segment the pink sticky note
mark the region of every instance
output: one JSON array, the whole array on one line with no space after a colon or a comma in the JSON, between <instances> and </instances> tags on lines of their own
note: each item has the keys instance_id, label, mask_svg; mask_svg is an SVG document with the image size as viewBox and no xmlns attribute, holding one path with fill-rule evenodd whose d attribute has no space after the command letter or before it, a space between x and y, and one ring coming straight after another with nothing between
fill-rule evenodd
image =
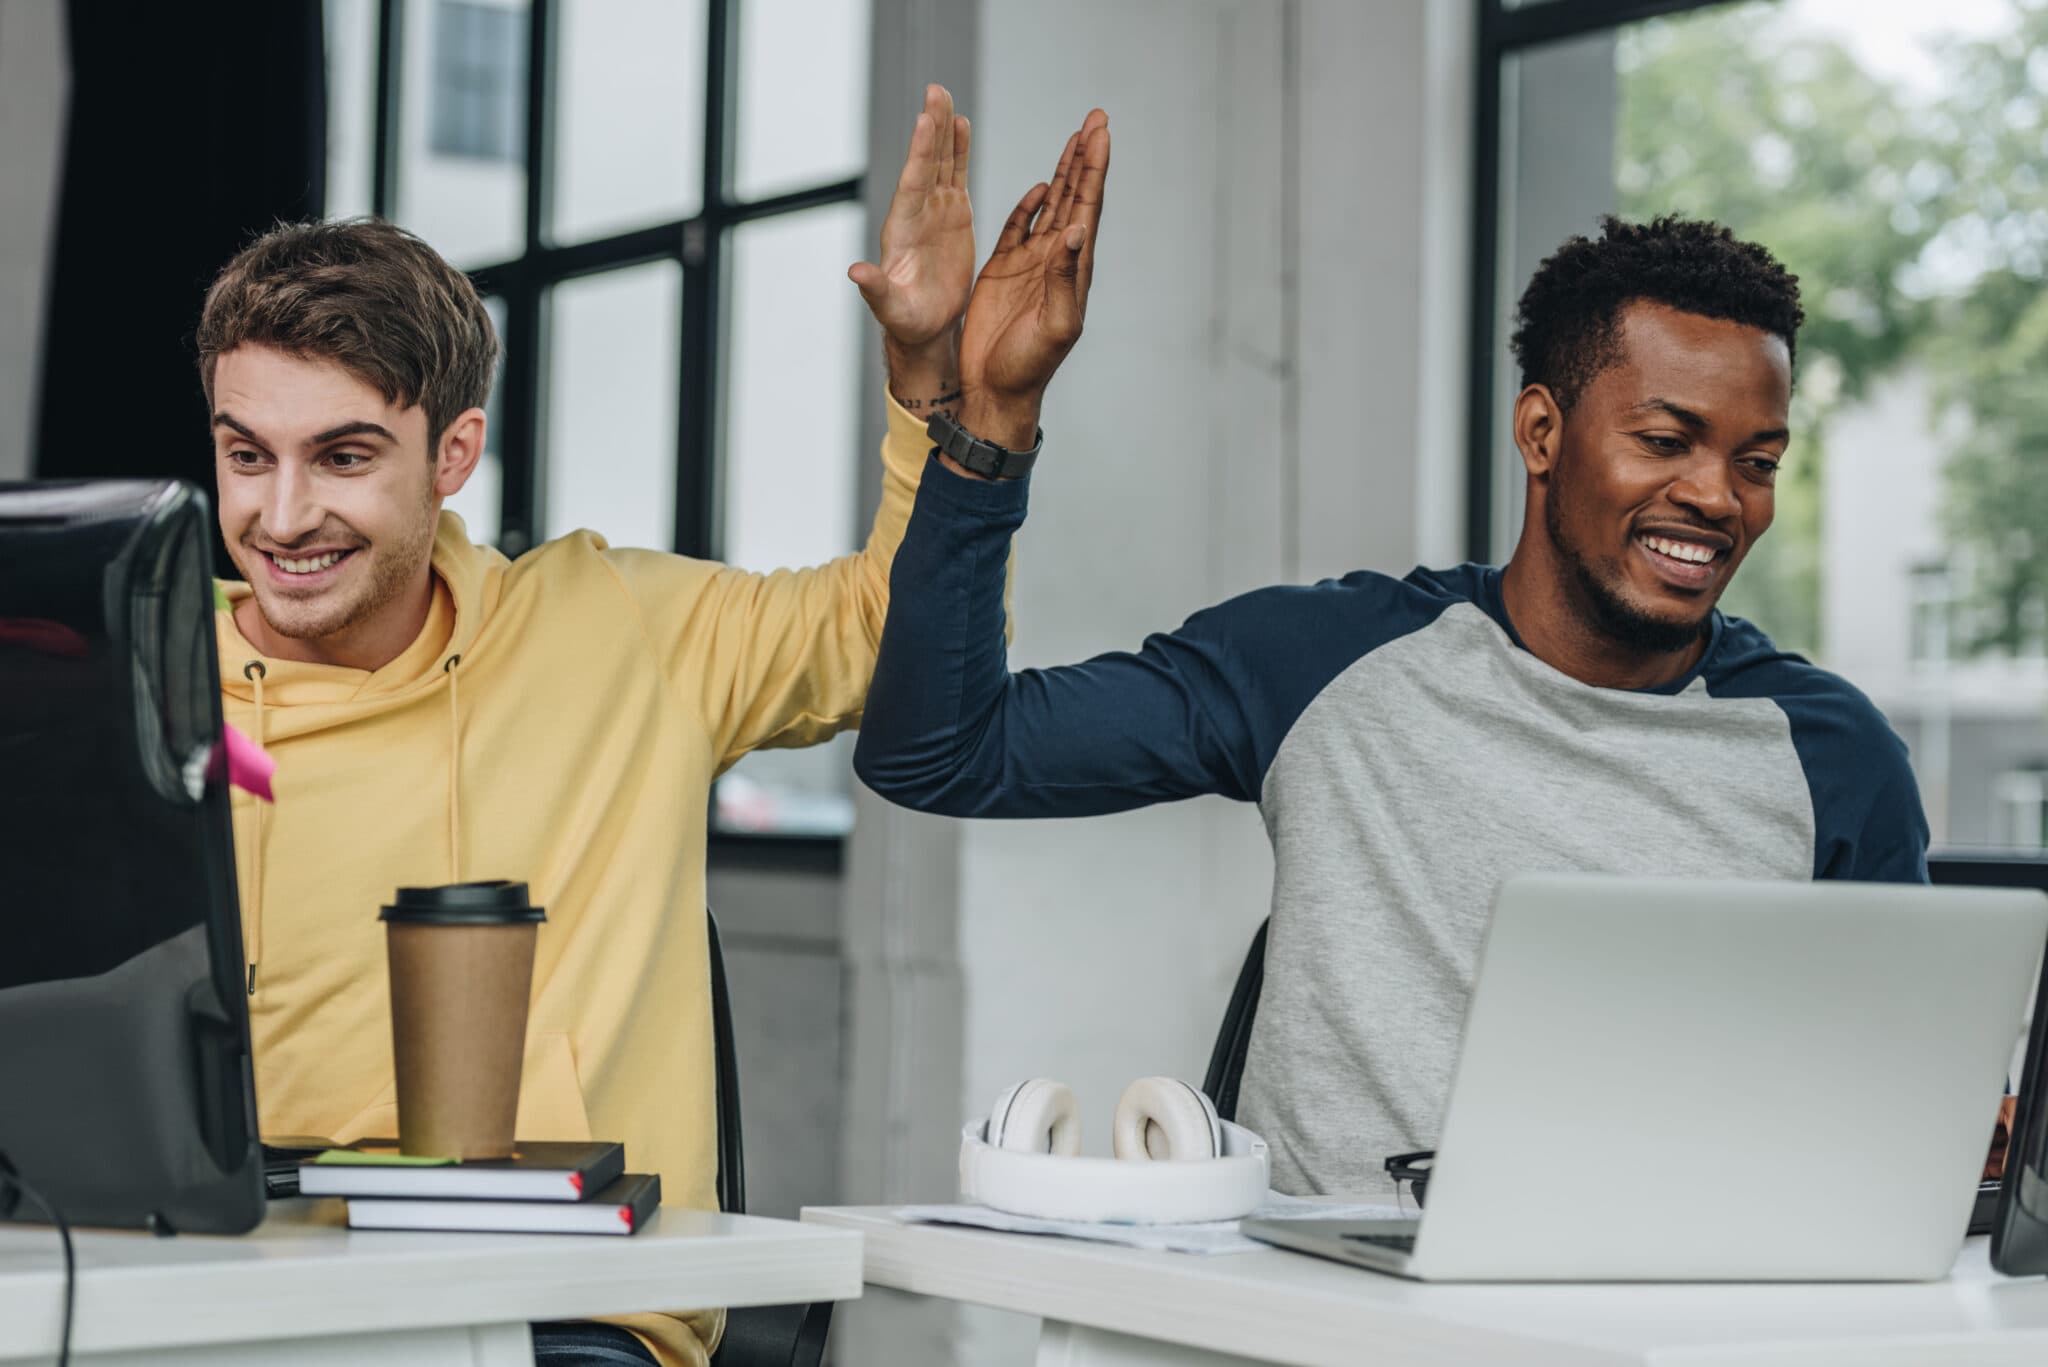
<instances>
[{"instance_id":1,"label":"pink sticky note","mask_svg":"<svg viewBox=\"0 0 2048 1367\"><path fill-rule=\"evenodd\" d=\"M224 727L224 746L230 783L265 801L275 802L270 781L276 769L276 760L231 724Z\"/></svg>"}]
</instances>

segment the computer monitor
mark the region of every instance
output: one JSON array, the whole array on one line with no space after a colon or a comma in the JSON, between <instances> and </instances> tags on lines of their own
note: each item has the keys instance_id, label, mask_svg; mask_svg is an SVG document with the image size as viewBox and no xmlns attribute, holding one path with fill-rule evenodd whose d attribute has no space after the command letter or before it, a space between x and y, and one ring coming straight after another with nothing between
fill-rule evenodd
<instances>
[{"instance_id":1,"label":"computer monitor","mask_svg":"<svg viewBox=\"0 0 2048 1367\"><path fill-rule=\"evenodd\" d=\"M1992 1226L1991 1262L1996 1270L2012 1276L2048 1274L2048 970L2038 984L1999 1199ZM1930 875L1934 882L2026 887L2048 891L2048 855L2028 856L2016 853L1947 853L1929 858Z\"/></svg>"},{"instance_id":2,"label":"computer monitor","mask_svg":"<svg viewBox=\"0 0 2048 1367\"><path fill-rule=\"evenodd\" d=\"M223 734L209 570L212 527L205 496L183 483L113 481L0 484L0 968L0 1156L73 1224L238 1233L263 1218L262 1166L256 1130L229 805L218 747Z\"/></svg>"},{"instance_id":3,"label":"computer monitor","mask_svg":"<svg viewBox=\"0 0 2048 1367\"><path fill-rule=\"evenodd\" d=\"M1930 881L1940 885L1956 885L2034 888L2048 892L2048 851L2032 856L2015 851L1981 851L1949 849L1930 854L1928 858Z\"/></svg>"}]
</instances>

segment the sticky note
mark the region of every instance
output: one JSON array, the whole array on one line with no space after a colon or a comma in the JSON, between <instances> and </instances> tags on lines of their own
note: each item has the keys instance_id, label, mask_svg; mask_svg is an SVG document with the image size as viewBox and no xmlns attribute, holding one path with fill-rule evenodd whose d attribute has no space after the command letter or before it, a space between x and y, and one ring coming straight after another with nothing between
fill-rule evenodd
<instances>
[{"instance_id":1,"label":"sticky note","mask_svg":"<svg viewBox=\"0 0 2048 1367\"><path fill-rule=\"evenodd\" d=\"M271 781L277 762L263 749L229 723L224 728L224 746L229 782L265 801L274 802Z\"/></svg>"},{"instance_id":2,"label":"sticky note","mask_svg":"<svg viewBox=\"0 0 2048 1367\"><path fill-rule=\"evenodd\" d=\"M423 1167L453 1165L460 1161L454 1158L409 1156L388 1150L329 1149L311 1160L314 1164L338 1166L390 1166Z\"/></svg>"}]
</instances>

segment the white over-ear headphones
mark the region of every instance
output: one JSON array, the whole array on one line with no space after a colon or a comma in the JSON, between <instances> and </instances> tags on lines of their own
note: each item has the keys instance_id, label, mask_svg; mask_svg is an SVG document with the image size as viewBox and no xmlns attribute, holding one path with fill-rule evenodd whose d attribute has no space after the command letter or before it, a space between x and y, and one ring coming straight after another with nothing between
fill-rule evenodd
<instances>
[{"instance_id":1,"label":"white over-ear headphones","mask_svg":"<svg viewBox=\"0 0 2048 1367\"><path fill-rule=\"evenodd\" d=\"M1269 1178L1267 1147L1257 1135L1219 1117L1208 1096L1177 1078L1151 1077L1132 1082L1120 1098L1113 1127L1114 1159L1080 1158L1080 1119L1073 1093L1064 1085L1044 1078L1029 1079L1005 1090L985 1121L969 1122L962 1135L961 1186L964 1198L1010 1213L1053 1219L1152 1224L1236 1219L1250 1213L1264 1200Z\"/></svg>"}]
</instances>

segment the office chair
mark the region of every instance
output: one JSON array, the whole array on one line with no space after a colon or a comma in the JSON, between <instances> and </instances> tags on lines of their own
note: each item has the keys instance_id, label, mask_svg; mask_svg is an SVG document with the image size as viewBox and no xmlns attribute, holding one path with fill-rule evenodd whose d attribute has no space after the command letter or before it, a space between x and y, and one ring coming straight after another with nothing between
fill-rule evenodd
<instances>
[{"instance_id":1,"label":"office chair","mask_svg":"<svg viewBox=\"0 0 2048 1367\"><path fill-rule=\"evenodd\" d=\"M1262 921L1253 938L1229 1000L1206 1073L1203 1090L1213 1101L1220 1118L1235 1121L1240 1082L1255 1014L1261 994L1268 921Z\"/></svg>"},{"instance_id":2,"label":"office chair","mask_svg":"<svg viewBox=\"0 0 2048 1367\"><path fill-rule=\"evenodd\" d=\"M834 1303L827 1301L808 1304L732 1308L727 1311L725 1333L712 1360L714 1367L819 1367L825 1347ZM739 1077L729 995L717 922L706 906L714 1046L717 1141L717 1191L722 1211L744 1214L746 1207Z\"/></svg>"}]
</instances>

